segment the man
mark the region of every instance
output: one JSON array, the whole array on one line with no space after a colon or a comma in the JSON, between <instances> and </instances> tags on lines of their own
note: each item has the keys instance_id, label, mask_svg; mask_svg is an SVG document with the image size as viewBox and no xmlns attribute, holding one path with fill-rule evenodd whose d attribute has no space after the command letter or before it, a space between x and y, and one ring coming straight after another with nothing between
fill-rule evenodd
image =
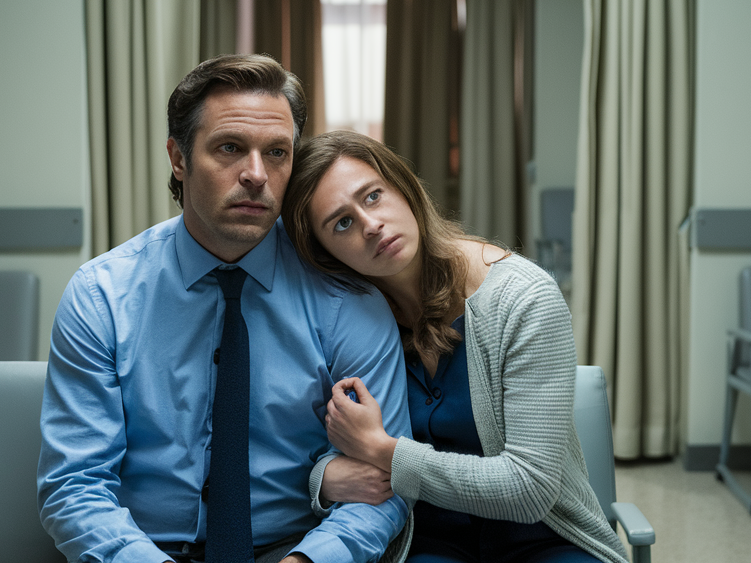
<instances>
[{"instance_id":1,"label":"man","mask_svg":"<svg viewBox=\"0 0 751 563\"><path fill-rule=\"evenodd\" d=\"M394 435L410 433L399 336L389 308L379 294L354 295L339 289L301 263L277 218L306 116L305 98L298 80L269 57L232 55L204 62L186 76L174 91L168 105L170 188L183 209L182 215L157 225L81 267L66 288L55 319L41 423L43 438L38 480L40 514L44 526L70 561L127 562L204 561L228 561L220 537L236 518L219 510L219 482L226 488L227 473L208 476L213 458L218 467L219 447L219 387L228 385L218 374L236 364L221 342L232 305L220 282L229 269L241 275L240 305L249 343L243 382L246 392L221 392L231 398L249 396L245 422L222 433L247 432L250 499L252 518L250 547L258 561L375 561L403 526L408 510L398 496L376 507L362 504L341 505L319 524L310 507L307 478L316 461L330 451L323 422L332 383L354 374L364 379L383 407L384 422ZM240 447L230 461L245 460Z\"/></svg>"}]
</instances>

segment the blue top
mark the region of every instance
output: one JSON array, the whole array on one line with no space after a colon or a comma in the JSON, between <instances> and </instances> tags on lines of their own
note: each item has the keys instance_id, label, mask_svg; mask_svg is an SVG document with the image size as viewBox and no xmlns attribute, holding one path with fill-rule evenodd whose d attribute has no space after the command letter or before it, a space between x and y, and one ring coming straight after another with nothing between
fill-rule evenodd
<instances>
[{"instance_id":1,"label":"blue top","mask_svg":"<svg viewBox=\"0 0 751 563\"><path fill-rule=\"evenodd\" d=\"M435 375L431 378L417 355L409 357L407 362L409 407L412 424L413 438L417 441L430 444L437 450L476 455L483 454L472 411L467 370L466 346L464 340L464 315L455 320L452 326L463 337L450 354L445 354L440 357Z\"/></svg>"},{"instance_id":2,"label":"blue top","mask_svg":"<svg viewBox=\"0 0 751 563\"><path fill-rule=\"evenodd\" d=\"M164 562L167 558L151 541L204 541L206 508L200 494L209 471L212 403L217 367L213 360L221 339L225 302L212 270L222 262L198 245L179 217L163 222L82 266L69 283L55 317L41 423L43 440L38 477L41 521L69 560ZM250 275L243 288L242 308L250 340L250 429L249 446L253 536L255 545L265 545L295 533L310 531L297 549L317 563L376 560L403 526L409 511L398 496L377 507L361 504L345 504L319 525L310 507L308 476L315 462L330 450L323 422L332 384L345 377L360 376L382 406L386 430L394 436L411 435L400 339L392 314L379 292L358 296L335 287L299 260L280 221L263 241L237 264Z\"/></svg>"}]
</instances>

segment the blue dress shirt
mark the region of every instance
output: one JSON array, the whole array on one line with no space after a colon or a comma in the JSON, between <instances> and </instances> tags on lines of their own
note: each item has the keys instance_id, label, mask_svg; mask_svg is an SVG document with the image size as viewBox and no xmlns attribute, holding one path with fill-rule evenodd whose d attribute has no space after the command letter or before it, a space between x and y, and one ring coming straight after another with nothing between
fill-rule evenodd
<instances>
[{"instance_id":1,"label":"blue dress shirt","mask_svg":"<svg viewBox=\"0 0 751 563\"><path fill-rule=\"evenodd\" d=\"M41 422L43 441L38 474L39 505L42 522L68 560L161 562L167 559L152 541L204 541L206 508L200 494L209 471L212 403L217 368L214 359L221 337L225 301L212 270L222 263L190 237L181 216L155 226L80 268L66 288L55 318ZM242 308L250 339L250 460L253 539L256 545L266 545L295 533L308 532L297 549L317 563L376 560L405 523L408 510L398 496L376 507L363 504L344 504L319 524L310 507L307 478L316 461L331 450L323 423L332 384L345 377L360 376L382 406L385 428L393 436L410 435L403 359L396 323L380 293L357 295L343 291L300 261L279 220L264 240L237 264L250 275L243 288Z\"/></svg>"}]
</instances>

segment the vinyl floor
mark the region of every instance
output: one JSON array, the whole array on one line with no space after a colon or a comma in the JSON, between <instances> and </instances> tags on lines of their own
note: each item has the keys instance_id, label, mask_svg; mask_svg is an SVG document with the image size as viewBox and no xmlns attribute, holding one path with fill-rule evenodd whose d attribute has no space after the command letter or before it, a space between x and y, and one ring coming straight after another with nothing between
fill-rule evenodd
<instances>
[{"instance_id":1,"label":"vinyl floor","mask_svg":"<svg viewBox=\"0 0 751 563\"><path fill-rule=\"evenodd\" d=\"M618 500L637 504L655 529L656 543L652 547L652 563L751 563L751 515L723 483L717 480L714 472L690 472L684 470L680 458L668 461L616 462L616 487ZM751 472L734 472L747 491L751 491ZM620 529L619 534L625 540Z\"/></svg>"}]
</instances>

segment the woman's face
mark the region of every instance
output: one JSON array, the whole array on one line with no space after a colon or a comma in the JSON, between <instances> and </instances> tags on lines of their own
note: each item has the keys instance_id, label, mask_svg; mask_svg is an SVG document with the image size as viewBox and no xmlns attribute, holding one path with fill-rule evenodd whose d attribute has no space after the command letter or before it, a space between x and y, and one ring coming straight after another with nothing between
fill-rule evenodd
<instances>
[{"instance_id":1,"label":"woman's face","mask_svg":"<svg viewBox=\"0 0 751 563\"><path fill-rule=\"evenodd\" d=\"M419 232L417 223L406 199L398 190L387 184L371 166L360 160L349 157L340 157L329 169L319 183L310 203L309 214L314 234L325 249L336 258L362 275L379 278L394 276L404 271L408 266L416 264L419 245Z\"/></svg>"}]
</instances>

